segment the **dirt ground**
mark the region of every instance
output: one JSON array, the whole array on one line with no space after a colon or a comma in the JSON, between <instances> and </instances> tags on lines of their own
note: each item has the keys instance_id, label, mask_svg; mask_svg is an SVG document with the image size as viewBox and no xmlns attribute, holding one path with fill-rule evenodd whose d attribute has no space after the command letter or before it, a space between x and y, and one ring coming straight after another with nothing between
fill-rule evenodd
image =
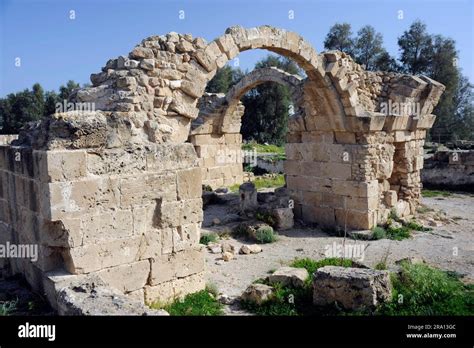
<instances>
[{"instance_id":1,"label":"dirt ground","mask_svg":"<svg viewBox=\"0 0 474 348\"><path fill-rule=\"evenodd\" d=\"M430 265L446 270L457 272L463 276L465 281L473 282L474 276L474 194L454 194L449 197L429 198L423 198L422 203L429 212L418 215L419 221L426 221L426 214L439 214L445 216L441 226L433 227L432 231L426 232L413 232L413 238L398 241L385 239L373 241L356 241L350 238L346 243L363 243L365 248L364 259L354 258L359 262L368 266L373 266L386 259L388 266L396 261L408 257L420 257ZM335 243L342 243L343 238L331 236L316 228L296 228L279 232L279 238L276 243L262 245L263 253L247 255L236 255L236 258L228 262L219 261L221 254L212 254L206 251L207 267L207 282L215 285L221 293L225 294L232 298L240 296L247 286L256 279L264 277L272 270L289 263L295 258L309 257L315 259L321 259L325 257L326 247ZM215 231L226 234L235 223L226 223L226 220L233 220L235 211L227 205L209 205L205 211L205 221L203 225L203 233ZM250 243L227 236L228 240L238 248L243 244ZM220 220L222 224L210 226L216 217Z\"/></svg>"}]
</instances>

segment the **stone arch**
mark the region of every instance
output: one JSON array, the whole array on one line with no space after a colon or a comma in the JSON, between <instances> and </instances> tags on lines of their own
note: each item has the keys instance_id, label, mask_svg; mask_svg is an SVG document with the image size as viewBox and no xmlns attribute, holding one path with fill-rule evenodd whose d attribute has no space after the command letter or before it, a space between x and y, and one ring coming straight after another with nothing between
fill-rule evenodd
<instances>
[{"instance_id":1,"label":"stone arch","mask_svg":"<svg viewBox=\"0 0 474 348\"><path fill-rule=\"evenodd\" d=\"M241 99L245 93L259 85L266 82L272 82L287 86L288 86L291 94L291 98L296 108L300 111L303 107L303 93L302 89L304 79L297 75L290 74L274 67L269 68L257 69L246 75L235 85L228 91L225 98L226 106L222 116L221 125L221 132L225 132L226 124L232 123L232 116Z\"/></svg>"},{"instance_id":2,"label":"stone arch","mask_svg":"<svg viewBox=\"0 0 474 348\"><path fill-rule=\"evenodd\" d=\"M285 171L290 192L295 201L294 212L299 218L325 226L366 229L384 221L390 209L397 208L404 214L412 213L419 199L423 144L426 133L436 119L432 112L445 87L430 78L391 73L366 71L345 54L337 51L319 54L299 35L280 29L264 26L255 28L232 27L222 36L208 44L203 39L174 33L146 38L127 55L109 60L99 73L91 75L92 86L78 90L70 102L94 103L96 110L59 113L24 128L12 146L0 146L0 170L2 177L0 196L0 237L6 241L24 241L42 246L38 262L21 259L10 259L10 271L24 274L35 290L45 292L53 306L57 303L56 291L65 284L85 276L98 276L110 286L147 301L165 300L204 288L204 260L198 246L202 211L202 170L196 153L206 133L196 134L195 143L187 143L191 122L198 117L197 103L203 97L205 86L219 68L243 50L262 48L293 58L305 71L308 77L303 83L304 115L292 121L287 139ZM393 112L383 106L391 103L416 103L418 111ZM52 276L50 272L66 269L65 278ZM211 140L219 146L228 136L224 134Z\"/></svg>"}]
</instances>

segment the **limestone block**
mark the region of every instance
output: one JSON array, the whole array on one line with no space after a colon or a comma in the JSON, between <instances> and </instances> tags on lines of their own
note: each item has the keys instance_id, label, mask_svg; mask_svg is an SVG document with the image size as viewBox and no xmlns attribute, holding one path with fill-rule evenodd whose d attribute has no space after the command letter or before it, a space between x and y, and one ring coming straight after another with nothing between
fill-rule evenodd
<instances>
[{"instance_id":1,"label":"limestone block","mask_svg":"<svg viewBox=\"0 0 474 348\"><path fill-rule=\"evenodd\" d=\"M166 255L163 255L155 259L151 259L151 270L149 284L152 285L156 285L177 278L182 278L193 274L202 272L204 269L204 255L203 250L199 247L194 247L196 248L189 249Z\"/></svg>"},{"instance_id":2,"label":"limestone block","mask_svg":"<svg viewBox=\"0 0 474 348\"><path fill-rule=\"evenodd\" d=\"M200 198L202 194L202 187L201 168L191 168L193 169L179 171L177 174L177 194L179 200L184 200L190 198Z\"/></svg>"},{"instance_id":3,"label":"limestone block","mask_svg":"<svg viewBox=\"0 0 474 348\"><path fill-rule=\"evenodd\" d=\"M336 302L346 309L355 310L359 309L372 308L391 299L391 284L388 272L368 269L354 268L348 268L333 266L326 266L317 270L314 276L313 287L313 303L317 305L328 305Z\"/></svg>"},{"instance_id":4,"label":"limestone block","mask_svg":"<svg viewBox=\"0 0 474 348\"><path fill-rule=\"evenodd\" d=\"M130 237L134 235L133 222L134 224L132 210L118 210L114 211L107 211L99 214L91 215L85 215L81 218L82 240L84 245L98 243L104 241Z\"/></svg>"},{"instance_id":5,"label":"limestone block","mask_svg":"<svg viewBox=\"0 0 474 348\"><path fill-rule=\"evenodd\" d=\"M385 204L389 207L394 207L398 200L397 193L397 192L393 190L389 190L384 193L384 198Z\"/></svg>"},{"instance_id":6,"label":"limestone block","mask_svg":"<svg viewBox=\"0 0 474 348\"><path fill-rule=\"evenodd\" d=\"M325 207L318 207L305 205L303 201L302 210L302 217L304 221L312 222L317 223L322 226L335 226L335 217L333 208Z\"/></svg>"},{"instance_id":7,"label":"limestone block","mask_svg":"<svg viewBox=\"0 0 474 348\"><path fill-rule=\"evenodd\" d=\"M72 248L64 251L63 255L66 269L71 273L76 274L88 273L106 268L134 262L139 260L139 252L142 237L138 236L132 238L120 239Z\"/></svg>"},{"instance_id":8,"label":"limestone block","mask_svg":"<svg viewBox=\"0 0 474 348\"><path fill-rule=\"evenodd\" d=\"M150 262L147 260L132 263L109 268L104 269L97 272L91 273L100 277L107 285L125 293L137 290L143 288L147 282L148 277L150 273Z\"/></svg>"},{"instance_id":9,"label":"limestone block","mask_svg":"<svg viewBox=\"0 0 474 348\"><path fill-rule=\"evenodd\" d=\"M268 277L269 284L279 284L283 286L303 287L305 283L309 276L308 271L303 268L285 267L281 267L278 269Z\"/></svg>"},{"instance_id":10,"label":"limestone block","mask_svg":"<svg viewBox=\"0 0 474 348\"><path fill-rule=\"evenodd\" d=\"M228 59L232 59L237 55L239 54L239 49L235 43L232 36L233 35L227 34L220 36L216 41L221 51L225 53L226 54Z\"/></svg>"},{"instance_id":11,"label":"limestone block","mask_svg":"<svg viewBox=\"0 0 474 348\"><path fill-rule=\"evenodd\" d=\"M282 230L289 229L293 227L294 223L293 211L292 208L278 208L272 210L272 214L275 218L276 222L276 227L278 230Z\"/></svg>"},{"instance_id":12,"label":"limestone block","mask_svg":"<svg viewBox=\"0 0 474 348\"><path fill-rule=\"evenodd\" d=\"M144 174L120 178L120 188L121 196L120 205L125 208L129 206L146 204L158 199L171 201L176 199L177 195L176 176L174 173L158 174L148 174Z\"/></svg>"},{"instance_id":13,"label":"limestone block","mask_svg":"<svg viewBox=\"0 0 474 348\"><path fill-rule=\"evenodd\" d=\"M368 211L364 212L355 210L341 209L335 209L335 216L337 225L342 227L346 226L353 229L370 229L376 225L376 216L375 211Z\"/></svg>"},{"instance_id":14,"label":"limestone block","mask_svg":"<svg viewBox=\"0 0 474 348\"><path fill-rule=\"evenodd\" d=\"M154 56L152 49L138 46L140 47L136 47L130 54L130 58L153 58Z\"/></svg>"}]
</instances>

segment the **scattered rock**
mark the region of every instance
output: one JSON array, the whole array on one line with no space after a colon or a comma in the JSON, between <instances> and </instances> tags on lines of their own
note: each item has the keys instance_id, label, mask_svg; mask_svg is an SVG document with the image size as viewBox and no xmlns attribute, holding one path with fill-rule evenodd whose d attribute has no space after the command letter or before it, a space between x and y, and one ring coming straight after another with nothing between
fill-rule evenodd
<instances>
[{"instance_id":1,"label":"scattered rock","mask_svg":"<svg viewBox=\"0 0 474 348\"><path fill-rule=\"evenodd\" d=\"M269 283L274 284L280 284L284 286L303 287L305 283L309 276L307 270L303 268L285 267L281 267L272 274L268 278Z\"/></svg>"},{"instance_id":2,"label":"scattered rock","mask_svg":"<svg viewBox=\"0 0 474 348\"><path fill-rule=\"evenodd\" d=\"M253 245L242 245L239 252L241 254L254 254L262 252L262 248L259 245L255 244L251 244Z\"/></svg>"},{"instance_id":3,"label":"scattered rock","mask_svg":"<svg viewBox=\"0 0 474 348\"><path fill-rule=\"evenodd\" d=\"M217 299L220 303L227 305L230 305L234 303L235 301L235 299L228 296L229 295L224 294L220 294Z\"/></svg>"},{"instance_id":4,"label":"scattered rock","mask_svg":"<svg viewBox=\"0 0 474 348\"><path fill-rule=\"evenodd\" d=\"M223 260L218 260L214 263L217 265L223 265L225 261Z\"/></svg>"},{"instance_id":5,"label":"scattered rock","mask_svg":"<svg viewBox=\"0 0 474 348\"><path fill-rule=\"evenodd\" d=\"M267 285L255 283L247 287L247 288L241 296L241 300L251 302L258 304L261 304L266 301L270 299L273 295L273 288Z\"/></svg>"},{"instance_id":6,"label":"scattered rock","mask_svg":"<svg viewBox=\"0 0 474 348\"><path fill-rule=\"evenodd\" d=\"M234 258L234 254L230 252L223 252L222 255L222 259L227 262L228 261L232 260Z\"/></svg>"},{"instance_id":7,"label":"scattered rock","mask_svg":"<svg viewBox=\"0 0 474 348\"><path fill-rule=\"evenodd\" d=\"M214 225L218 225L221 224L221 220L218 218L213 218L212 222L213 222Z\"/></svg>"},{"instance_id":8,"label":"scattered rock","mask_svg":"<svg viewBox=\"0 0 474 348\"><path fill-rule=\"evenodd\" d=\"M213 254L217 254L222 253L222 248L220 244L216 243L209 243L207 246L208 250Z\"/></svg>"},{"instance_id":9,"label":"scattered rock","mask_svg":"<svg viewBox=\"0 0 474 348\"><path fill-rule=\"evenodd\" d=\"M334 266L326 266L317 270L314 275L313 286L313 303L320 306L332 304L336 302L345 309L354 310L368 308L372 308L383 302L388 301L391 297L391 283L388 271L380 271L371 269L353 268L349 268Z\"/></svg>"},{"instance_id":10,"label":"scattered rock","mask_svg":"<svg viewBox=\"0 0 474 348\"><path fill-rule=\"evenodd\" d=\"M229 252L233 254L234 254L236 249L234 245L226 241L222 241L220 244L221 248L222 248L222 252Z\"/></svg>"}]
</instances>

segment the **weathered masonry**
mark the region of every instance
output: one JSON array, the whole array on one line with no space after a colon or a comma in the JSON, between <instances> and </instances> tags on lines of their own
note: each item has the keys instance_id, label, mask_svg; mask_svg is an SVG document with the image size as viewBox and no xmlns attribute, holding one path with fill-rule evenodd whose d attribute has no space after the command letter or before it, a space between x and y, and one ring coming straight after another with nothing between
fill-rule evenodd
<instances>
[{"instance_id":1,"label":"weathered masonry","mask_svg":"<svg viewBox=\"0 0 474 348\"><path fill-rule=\"evenodd\" d=\"M194 147L233 144L236 149L240 142L238 92L223 104L222 115L216 123L211 118L190 130L199 113L198 105L208 82L220 68L244 50L263 48L291 58L306 72L306 78L299 82L301 106L291 119L286 148L287 158L285 169L288 188L295 202L294 214L302 219L326 225L365 229L385 220L392 208L402 215L413 213L420 197L420 169L423 165L422 148L426 132L433 124L435 117L431 113L445 87L429 78L379 72L367 72L341 52L330 52L319 54L298 34L267 26L255 28L231 27L224 35L209 43L200 38L174 33L146 38L125 57L109 60L100 73L91 75L92 86L78 91L71 102L95 103L96 112L71 112L56 114L23 130L12 146L0 146L0 239L2 243L39 244L40 253L38 262L21 259L1 260L4 269L23 274L34 288L45 292L54 306L56 290L71 279L87 274L97 275L110 285L133 297L148 301L164 300L202 289L204 285L204 259L198 243L202 218L201 188L203 164ZM405 105L418 105L415 110Z\"/></svg>"}]
</instances>

